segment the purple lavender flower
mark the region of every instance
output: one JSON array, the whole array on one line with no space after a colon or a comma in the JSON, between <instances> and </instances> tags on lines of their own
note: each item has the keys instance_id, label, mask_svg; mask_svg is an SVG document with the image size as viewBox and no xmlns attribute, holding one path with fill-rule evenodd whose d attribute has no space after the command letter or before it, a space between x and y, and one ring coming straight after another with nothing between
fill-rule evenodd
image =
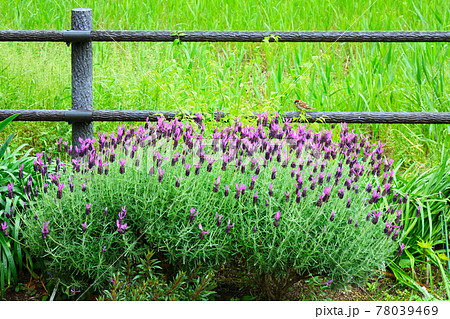
<instances>
[{"instance_id":1,"label":"purple lavender flower","mask_svg":"<svg viewBox=\"0 0 450 319\"><path fill-rule=\"evenodd\" d=\"M37 222L38 218L38 217L36 213L35 212L34 218Z\"/></svg>"},{"instance_id":2,"label":"purple lavender flower","mask_svg":"<svg viewBox=\"0 0 450 319\"><path fill-rule=\"evenodd\" d=\"M176 178L175 186L178 188L180 187L180 179L178 178Z\"/></svg>"},{"instance_id":3,"label":"purple lavender flower","mask_svg":"<svg viewBox=\"0 0 450 319\"><path fill-rule=\"evenodd\" d=\"M8 192L8 196L11 200L13 197L13 185L15 184L11 183L8 183L7 186Z\"/></svg>"},{"instance_id":4,"label":"purple lavender flower","mask_svg":"<svg viewBox=\"0 0 450 319\"><path fill-rule=\"evenodd\" d=\"M62 198L62 191L64 187L64 183L60 183L58 187L57 194L57 198L60 199Z\"/></svg>"},{"instance_id":5,"label":"purple lavender flower","mask_svg":"<svg viewBox=\"0 0 450 319\"><path fill-rule=\"evenodd\" d=\"M232 226L233 228L234 226L234 224L230 225L230 220L228 217L228 223L225 231L226 233L227 234L228 234Z\"/></svg>"},{"instance_id":6,"label":"purple lavender flower","mask_svg":"<svg viewBox=\"0 0 450 319\"><path fill-rule=\"evenodd\" d=\"M70 291L72 296L73 296L77 293L81 291L74 289L76 288L72 288Z\"/></svg>"},{"instance_id":7,"label":"purple lavender flower","mask_svg":"<svg viewBox=\"0 0 450 319\"><path fill-rule=\"evenodd\" d=\"M89 214L91 210L91 203L87 204L86 205L86 215L90 215Z\"/></svg>"},{"instance_id":8,"label":"purple lavender flower","mask_svg":"<svg viewBox=\"0 0 450 319\"><path fill-rule=\"evenodd\" d=\"M418 206L416 212L415 216L416 218L420 216L420 210L421 210L420 206Z\"/></svg>"},{"instance_id":9,"label":"purple lavender flower","mask_svg":"<svg viewBox=\"0 0 450 319\"><path fill-rule=\"evenodd\" d=\"M105 245L102 249L102 254L104 255L106 252L106 247Z\"/></svg>"},{"instance_id":10,"label":"purple lavender flower","mask_svg":"<svg viewBox=\"0 0 450 319\"><path fill-rule=\"evenodd\" d=\"M256 194L258 194L257 190L256 192L253 196L253 202L256 206L257 203L257 199L260 197Z\"/></svg>"},{"instance_id":11,"label":"purple lavender flower","mask_svg":"<svg viewBox=\"0 0 450 319\"><path fill-rule=\"evenodd\" d=\"M369 193L372 191L372 187L371 183L368 183L368 184L365 190Z\"/></svg>"},{"instance_id":12,"label":"purple lavender flower","mask_svg":"<svg viewBox=\"0 0 450 319\"><path fill-rule=\"evenodd\" d=\"M392 200L394 204L397 200L398 196L398 194L394 192L394 195Z\"/></svg>"},{"instance_id":13,"label":"purple lavender flower","mask_svg":"<svg viewBox=\"0 0 450 319\"><path fill-rule=\"evenodd\" d=\"M199 224L199 228L201 231L201 233L199 235L200 240L203 240L205 236L205 235L209 233L209 230L206 231L206 233L203 229L201 224Z\"/></svg>"},{"instance_id":14,"label":"purple lavender flower","mask_svg":"<svg viewBox=\"0 0 450 319\"><path fill-rule=\"evenodd\" d=\"M75 191L74 190L74 185L72 181L70 181L69 187L71 192Z\"/></svg>"},{"instance_id":15,"label":"purple lavender flower","mask_svg":"<svg viewBox=\"0 0 450 319\"><path fill-rule=\"evenodd\" d=\"M392 237L392 240L395 241L396 241L399 234L399 230L396 230L396 231Z\"/></svg>"},{"instance_id":16,"label":"purple lavender flower","mask_svg":"<svg viewBox=\"0 0 450 319\"><path fill-rule=\"evenodd\" d=\"M342 188L338 190L338 196L341 200L344 196L344 190L345 192L344 188Z\"/></svg>"},{"instance_id":17,"label":"purple lavender flower","mask_svg":"<svg viewBox=\"0 0 450 319\"><path fill-rule=\"evenodd\" d=\"M220 177L219 175L216 182L215 180L215 186L213 188L213 192L216 192L214 193L218 192L220 184Z\"/></svg>"},{"instance_id":18,"label":"purple lavender flower","mask_svg":"<svg viewBox=\"0 0 450 319\"><path fill-rule=\"evenodd\" d=\"M42 237L45 241L47 237L47 234L49 234L48 223L48 221L44 221L43 226L41 233L42 233Z\"/></svg>"},{"instance_id":19,"label":"purple lavender flower","mask_svg":"<svg viewBox=\"0 0 450 319\"><path fill-rule=\"evenodd\" d=\"M158 178L158 182L161 183L163 178L163 175L165 171L165 169L158 168L158 174L159 174Z\"/></svg>"},{"instance_id":20,"label":"purple lavender flower","mask_svg":"<svg viewBox=\"0 0 450 319\"><path fill-rule=\"evenodd\" d=\"M401 242L399 251L397 255L400 256L401 256L405 247L406 246L402 243Z\"/></svg>"},{"instance_id":21,"label":"purple lavender flower","mask_svg":"<svg viewBox=\"0 0 450 319\"><path fill-rule=\"evenodd\" d=\"M196 166L195 175L199 175L201 164L201 163L197 164L194 164L195 168Z\"/></svg>"},{"instance_id":22,"label":"purple lavender flower","mask_svg":"<svg viewBox=\"0 0 450 319\"><path fill-rule=\"evenodd\" d=\"M221 220L223 216L224 215L220 215L218 218L218 220L216 224L218 227L221 225Z\"/></svg>"},{"instance_id":23,"label":"purple lavender flower","mask_svg":"<svg viewBox=\"0 0 450 319\"><path fill-rule=\"evenodd\" d=\"M403 198L403 204L406 204L407 202L407 194L405 194Z\"/></svg>"},{"instance_id":24,"label":"purple lavender flower","mask_svg":"<svg viewBox=\"0 0 450 319\"><path fill-rule=\"evenodd\" d=\"M307 186L304 186L302 193L302 197L306 197L307 195L306 190L307 192Z\"/></svg>"},{"instance_id":25,"label":"purple lavender flower","mask_svg":"<svg viewBox=\"0 0 450 319\"><path fill-rule=\"evenodd\" d=\"M118 220L116 220L116 224L118 228L117 231L121 234L125 234L127 227L128 229L127 223L123 224Z\"/></svg>"},{"instance_id":26,"label":"purple lavender flower","mask_svg":"<svg viewBox=\"0 0 450 319\"><path fill-rule=\"evenodd\" d=\"M19 169L19 178L22 179L23 179L23 172L24 164L22 163L20 168Z\"/></svg>"},{"instance_id":27,"label":"purple lavender flower","mask_svg":"<svg viewBox=\"0 0 450 319\"><path fill-rule=\"evenodd\" d=\"M330 221L334 221L335 217L335 212L333 209L332 214L330 218Z\"/></svg>"},{"instance_id":28,"label":"purple lavender flower","mask_svg":"<svg viewBox=\"0 0 450 319\"><path fill-rule=\"evenodd\" d=\"M377 203L379 201L380 197L380 193L378 192L376 192L378 191L374 189L373 191L373 195L371 199L369 200L369 204Z\"/></svg>"},{"instance_id":29,"label":"purple lavender flower","mask_svg":"<svg viewBox=\"0 0 450 319\"><path fill-rule=\"evenodd\" d=\"M249 189L252 190L253 190L253 189L255 185L255 183L257 176L253 175L252 176L252 180L249 186Z\"/></svg>"},{"instance_id":30,"label":"purple lavender flower","mask_svg":"<svg viewBox=\"0 0 450 319\"><path fill-rule=\"evenodd\" d=\"M346 207L349 208L350 208L351 204L351 198L348 198L347 204Z\"/></svg>"},{"instance_id":31,"label":"purple lavender flower","mask_svg":"<svg viewBox=\"0 0 450 319\"><path fill-rule=\"evenodd\" d=\"M275 219L274 223L273 223L275 227L278 227L279 225L279 221L281 213L279 210L275 215Z\"/></svg>"},{"instance_id":32,"label":"purple lavender flower","mask_svg":"<svg viewBox=\"0 0 450 319\"><path fill-rule=\"evenodd\" d=\"M82 234L83 234L87 231L87 227L86 222L81 224L82 226Z\"/></svg>"},{"instance_id":33,"label":"purple lavender flower","mask_svg":"<svg viewBox=\"0 0 450 319\"><path fill-rule=\"evenodd\" d=\"M185 175L188 176L190 175L190 164L188 163L185 164L186 170Z\"/></svg>"},{"instance_id":34,"label":"purple lavender flower","mask_svg":"<svg viewBox=\"0 0 450 319\"><path fill-rule=\"evenodd\" d=\"M258 163L255 171L255 175L259 175L260 171L260 164Z\"/></svg>"},{"instance_id":35,"label":"purple lavender flower","mask_svg":"<svg viewBox=\"0 0 450 319\"><path fill-rule=\"evenodd\" d=\"M126 206L123 206L121 211L118 215L120 221L121 223L126 216L127 212L126 210Z\"/></svg>"},{"instance_id":36,"label":"purple lavender flower","mask_svg":"<svg viewBox=\"0 0 450 319\"><path fill-rule=\"evenodd\" d=\"M8 237L9 235L8 230L7 232L8 225L6 224L6 220L5 222L1 224L3 235L4 233L4 236Z\"/></svg>"},{"instance_id":37,"label":"purple lavender flower","mask_svg":"<svg viewBox=\"0 0 450 319\"><path fill-rule=\"evenodd\" d=\"M193 223L194 221L195 216L198 214L198 213L199 212L195 213L196 210L193 208L190 209L189 223Z\"/></svg>"},{"instance_id":38,"label":"purple lavender flower","mask_svg":"<svg viewBox=\"0 0 450 319\"><path fill-rule=\"evenodd\" d=\"M269 196L272 197L273 195L273 188L272 190L273 185L271 184L269 184Z\"/></svg>"},{"instance_id":39,"label":"purple lavender flower","mask_svg":"<svg viewBox=\"0 0 450 319\"><path fill-rule=\"evenodd\" d=\"M390 194L391 190L391 184L387 183L387 185L386 183L383 191L381 195L383 196L388 195Z\"/></svg>"},{"instance_id":40,"label":"purple lavender flower","mask_svg":"<svg viewBox=\"0 0 450 319\"><path fill-rule=\"evenodd\" d=\"M323 198L323 202L325 202L325 203L329 200L330 196L330 192L331 192L332 185L328 185L330 186L324 188L323 195L322 194Z\"/></svg>"},{"instance_id":41,"label":"purple lavender flower","mask_svg":"<svg viewBox=\"0 0 450 319\"><path fill-rule=\"evenodd\" d=\"M253 229L253 232L256 233L257 231L257 226L255 225Z\"/></svg>"},{"instance_id":42,"label":"purple lavender flower","mask_svg":"<svg viewBox=\"0 0 450 319\"><path fill-rule=\"evenodd\" d=\"M109 208L105 207L104 214L104 216L107 216L108 214L108 209Z\"/></svg>"},{"instance_id":43,"label":"purple lavender flower","mask_svg":"<svg viewBox=\"0 0 450 319\"><path fill-rule=\"evenodd\" d=\"M126 159L122 159L122 158L119 160L120 166L121 164L120 169L120 174L124 174L125 172L125 166L124 166L126 162Z\"/></svg>"},{"instance_id":44,"label":"purple lavender flower","mask_svg":"<svg viewBox=\"0 0 450 319\"><path fill-rule=\"evenodd\" d=\"M333 283L333 280L329 280L329 282L328 280L326 284L328 288L329 286L330 288L332 281Z\"/></svg>"},{"instance_id":45,"label":"purple lavender flower","mask_svg":"<svg viewBox=\"0 0 450 319\"><path fill-rule=\"evenodd\" d=\"M82 183L81 185L83 193L84 192L86 192L86 183Z\"/></svg>"},{"instance_id":46,"label":"purple lavender flower","mask_svg":"<svg viewBox=\"0 0 450 319\"><path fill-rule=\"evenodd\" d=\"M225 185L224 196L227 197L229 193L229 186L227 185Z\"/></svg>"},{"instance_id":47,"label":"purple lavender flower","mask_svg":"<svg viewBox=\"0 0 450 319\"><path fill-rule=\"evenodd\" d=\"M276 168L274 165L271 177L272 180L276 178Z\"/></svg>"},{"instance_id":48,"label":"purple lavender flower","mask_svg":"<svg viewBox=\"0 0 450 319\"><path fill-rule=\"evenodd\" d=\"M397 212L397 216L394 222L397 223L401 222L400 221L400 218L402 213L402 209L398 209Z\"/></svg>"},{"instance_id":49,"label":"purple lavender flower","mask_svg":"<svg viewBox=\"0 0 450 319\"><path fill-rule=\"evenodd\" d=\"M286 191L286 202L289 202L290 192L288 191Z\"/></svg>"},{"instance_id":50,"label":"purple lavender flower","mask_svg":"<svg viewBox=\"0 0 450 319\"><path fill-rule=\"evenodd\" d=\"M352 221L351 217L349 217L348 222L349 226L352 222Z\"/></svg>"},{"instance_id":51,"label":"purple lavender flower","mask_svg":"<svg viewBox=\"0 0 450 319\"><path fill-rule=\"evenodd\" d=\"M373 215L372 222L375 226L376 225L378 221L379 217L380 216L382 212L380 211L379 211Z\"/></svg>"}]
</instances>

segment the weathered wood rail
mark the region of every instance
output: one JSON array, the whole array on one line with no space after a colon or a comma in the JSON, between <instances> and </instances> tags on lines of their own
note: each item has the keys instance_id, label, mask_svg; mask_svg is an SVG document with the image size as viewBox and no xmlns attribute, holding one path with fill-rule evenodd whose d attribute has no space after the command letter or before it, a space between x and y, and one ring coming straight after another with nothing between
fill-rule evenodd
<instances>
[{"instance_id":1,"label":"weathered wood rail","mask_svg":"<svg viewBox=\"0 0 450 319\"><path fill-rule=\"evenodd\" d=\"M33 42L45 41L50 42L64 42L72 46L72 108L68 110L20 110L0 109L0 121L14 114L20 113L15 121L65 121L72 124L72 144L80 146L78 137L89 138L93 137L93 121L146 121L147 117L151 121L156 121L158 115L163 115L168 119L184 115L173 111L141 111L93 110L93 85L92 42L96 41L109 42L172 42L177 39L183 42L261 42L267 39L271 42L450 42L450 31L116 31L112 30L108 31L92 30L92 9L72 9L72 17L71 30L56 31L28 30L0 30L0 41ZM450 113L432 112L307 112L306 117L309 122L320 121L331 123L394 123L417 124L450 124ZM298 112L286 112L281 115L286 118L298 119L302 115Z\"/></svg>"}]
</instances>

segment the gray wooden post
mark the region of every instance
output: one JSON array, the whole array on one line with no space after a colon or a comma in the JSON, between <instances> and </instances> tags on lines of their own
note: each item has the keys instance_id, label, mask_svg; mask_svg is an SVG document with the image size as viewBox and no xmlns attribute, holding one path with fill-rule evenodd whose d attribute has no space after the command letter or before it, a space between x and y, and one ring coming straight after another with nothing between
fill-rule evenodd
<instances>
[{"instance_id":1,"label":"gray wooden post","mask_svg":"<svg viewBox=\"0 0 450 319\"><path fill-rule=\"evenodd\" d=\"M72 69L72 110L82 110L93 111L93 64L92 41L87 42L76 42L72 43L72 53L71 57ZM92 31L92 9L72 9L71 30ZM80 148L79 136L84 139L89 138L93 138L93 122L84 123L80 122L72 123L72 140L73 150L76 146Z\"/></svg>"}]
</instances>

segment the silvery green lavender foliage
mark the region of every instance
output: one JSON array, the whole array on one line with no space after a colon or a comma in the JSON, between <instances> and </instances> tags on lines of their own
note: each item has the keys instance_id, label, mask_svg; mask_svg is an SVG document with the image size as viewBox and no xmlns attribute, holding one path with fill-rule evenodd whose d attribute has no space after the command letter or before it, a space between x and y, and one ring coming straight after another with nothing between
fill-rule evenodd
<instances>
[{"instance_id":1,"label":"silvery green lavender foliage","mask_svg":"<svg viewBox=\"0 0 450 319\"><path fill-rule=\"evenodd\" d=\"M363 281L377 269L383 268L404 249L400 244L402 236L401 208L408 198L395 193L391 186L394 178L391 160L383 157L383 145L370 143L367 138L348 131L346 123L331 131L314 132L305 125L282 122L277 114L270 119L267 114L260 115L256 126L243 126L238 117L231 126L218 126L211 136L204 136L202 116L198 113L194 123L158 119L158 123L126 129L124 124L111 134L100 134L97 140L83 140L81 149L73 149L66 144L63 151L75 156L70 170L53 172L52 183L41 193L42 199L34 204L25 220L27 226L23 231L29 245L64 269L96 279L112 260L144 235L147 245L164 252L173 264L182 269L193 269L200 264L211 270L240 256L255 273L274 275L296 272L301 275L323 275L337 285L351 281ZM42 170L39 162L36 169Z\"/></svg>"}]
</instances>

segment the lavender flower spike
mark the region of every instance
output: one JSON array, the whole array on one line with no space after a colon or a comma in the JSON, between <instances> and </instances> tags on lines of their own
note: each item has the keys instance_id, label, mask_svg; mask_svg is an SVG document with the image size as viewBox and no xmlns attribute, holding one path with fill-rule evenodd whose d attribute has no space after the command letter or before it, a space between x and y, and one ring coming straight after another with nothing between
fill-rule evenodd
<instances>
[{"instance_id":1,"label":"lavender flower spike","mask_svg":"<svg viewBox=\"0 0 450 319\"><path fill-rule=\"evenodd\" d=\"M73 296L77 293L81 291L74 289L76 288L72 288L70 291L72 296Z\"/></svg>"},{"instance_id":2,"label":"lavender flower spike","mask_svg":"<svg viewBox=\"0 0 450 319\"><path fill-rule=\"evenodd\" d=\"M220 177L219 175L216 182L215 180L215 186L213 188L213 192L218 192L220 184Z\"/></svg>"},{"instance_id":3,"label":"lavender flower spike","mask_svg":"<svg viewBox=\"0 0 450 319\"><path fill-rule=\"evenodd\" d=\"M335 212L333 209L332 214L330 218L330 221L334 221Z\"/></svg>"},{"instance_id":4,"label":"lavender flower spike","mask_svg":"<svg viewBox=\"0 0 450 319\"><path fill-rule=\"evenodd\" d=\"M221 224L221 220L223 216L224 215L220 215L217 222L217 224L218 228Z\"/></svg>"},{"instance_id":5,"label":"lavender flower spike","mask_svg":"<svg viewBox=\"0 0 450 319\"><path fill-rule=\"evenodd\" d=\"M189 223L193 223L194 221L195 216L199 213L198 212L194 214L195 210L196 209L192 208L190 210Z\"/></svg>"},{"instance_id":6,"label":"lavender flower spike","mask_svg":"<svg viewBox=\"0 0 450 319\"><path fill-rule=\"evenodd\" d=\"M402 242L400 245L400 249L397 255L400 256L401 256L405 247L405 246Z\"/></svg>"},{"instance_id":7,"label":"lavender flower spike","mask_svg":"<svg viewBox=\"0 0 450 319\"><path fill-rule=\"evenodd\" d=\"M90 215L89 214L91 210L91 203L87 204L86 205L86 215Z\"/></svg>"},{"instance_id":8,"label":"lavender flower spike","mask_svg":"<svg viewBox=\"0 0 450 319\"><path fill-rule=\"evenodd\" d=\"M274 223L273 223L275 227L278 227L279 225L279 221L281 213L279 210L275 215L275 219Z\"/></svg>"},{"instance_id":9,"label":"lavender flower spike","mask_svg":"<svg viewBox=\"0 0 450 319\"><path fill-rule=\"evenodd\" d=\"M126 223L122 225L120 221L118 220L116 220L117 227L118 227L117 231L121 234L125 234L126 230L128 227L127 228L127 223Z\"/></svg>"},{"instance_id":10,"label":"lavender flower spike","mask_svg":"<svg viewBox=\"0 0 450 319\"><path fill-rule=\"evenodd\" d=\"M127 213L126 209L126 205L124 206L123 206L121 211L118 215L118 216L121 222L126 216L126 212Z\"/></svg>"},{"instance_id":11,"label":"lavender flower spike","mask_svg":"<svg viewBox=\"0 0 450 319\"><path fill-rule=\"evenodd\" d=\"M230 225L230 220L228 217L228 223L225 231L226 233L227 234L228 234L232 226L233 228L234 226L234 224Z\"/></svg>"},{"instance_id":12,"label":"lavender flower spike","mask_svg":"<svg viewBox=\"0 0 450 319\"><path fill-rule=\"evenodd\" d=\"M15 184L11 183L8 183L10 184L7 184L8 194L8 196L11 200L13 197L13 185Z\"/></svg>"},{"instance_id":13,"label":"lavender flower spike","mask_svg":"<svg viewBox=\"0 0 450 319\"><path fill-rule=\"evenodd\" d=\"M42 234L42 237L45 241L47 236L47 235L49 232L48 225L48 221L44 221L42 231L41 230Z\"/></svg>"},{"instance_id":14,"label":"lavender flower spike","mask_svg":"<svg viewBox=\"0 0 450 319\"><path fill-rule=\"evenodd\" d=\"M60 199L62 198L62 191L64 187L64 183L60 183L58 186L57 194L57 198Z\"/></svg>"},{"instance_id":15,"label":"lavender flower spike","mask_svg":"<svg viewBox=\"0 0 450 319\"><path fill-rule=\"evenodd\" d=\"M259 196L256 194L258 194L257 190L256 192L253 196L253 202L256 206L257 203L257 200Z\"/></svg>"},{"instance_id":16,"label":"lavender flower spike","mask_svg":"<svg viewBox=\"0 0 450 319\"><path fill-rule=\"evenodd\" d=\"M208 230L205 232L202 227L200 223L199 225L199 230L200 228L201 232L199 235L200 240L204 239L205 235L209 233L209 230Z\"/></svg>"},{"instance_id":17,"label":"lavender flower spike","mask_svg":"<svg viewBox=\"0 0 450 319\"><path fill-rule=\"evenodd\" d=\"M3 234L5 235L3 236L9 236L9 234L7 230L8 226L6 223L6 220L5 222L1 224Z\"/></svg>"},{"instance_id":18,"label":"lavender flower spike","mask_svg":"<svg viewBox=\"0 0 450 319\"><path fill-rule=\"evenodd\" d=\"M124 174L125 172L125 166L124 166L126 162L126 159L120 159L119 162L121 166L120 167L120 174Z\"/></svg>"},{"instance_id":19,"label":"lavender flower spike","mask_svg":"<svg viewBox=\"0 0 450 319\"><path fill-rule=\"evenodd\" d=\"M87 228L86 222L81 224L82 226L82 234L84 234L86 232Z\"/></svg>"}]
</instances>

